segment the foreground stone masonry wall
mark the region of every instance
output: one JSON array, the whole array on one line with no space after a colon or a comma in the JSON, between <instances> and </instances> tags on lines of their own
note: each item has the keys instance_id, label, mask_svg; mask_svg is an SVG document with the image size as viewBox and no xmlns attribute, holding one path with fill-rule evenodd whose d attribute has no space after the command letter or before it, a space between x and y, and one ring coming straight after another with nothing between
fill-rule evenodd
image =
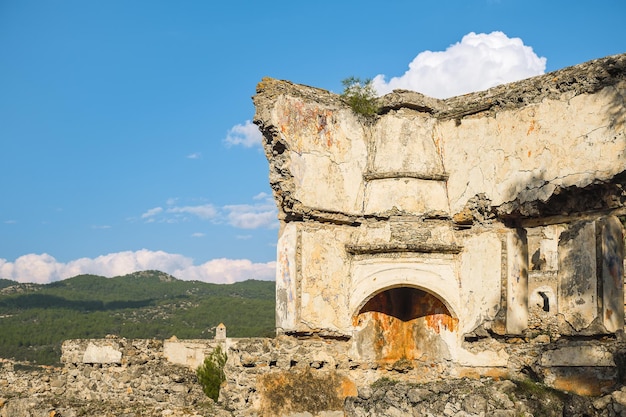
<instances>
[{"instance_id":1,"label":"foreground stone masonry wall","mask_svg":"<svg viewBox=\"0 0 626 417\"><path fill-rule=\"evenodd\" d=\"M496 379L523 378L533 375L562 390L587 395L603 395L619 388L626 359L624 342L616 339L585 341L562 340L551 343L547 337L498 343L492 340L482 340L483 347L473 346L469 350L497 352L492 363L481 368L455 363L449 360L417 361L399 360L382 364L378 361L356 360L351 341L306 339L282 336L272 339L259 338L212 340L130 340L115 338L96 340L69 340L63 344L63 360L66 366L61 373L50 374L43 386L35 384L31 387L41 394L48 390L60 398L72 399L69 403L121 402L139 409L148 406L157 411L187 407L198 415L268 416L315 415L325 416L360 415L356 412L348 413L353 405L370 399L373 384L382 381L402 382L411 386L439 381L488 376ZM227 379L220 392L220 409L203 406L206 401L193 375L196 365L219 344L229 356L225 370Z\"/></svg>"},{"instance_id":2,"label":"foreground stone masonry wall","mask_svg":"<svg viewBox=\"0 0 626 417\"><path fill-rule=\"evenodd\" d=\"M624 341L618 339L550 342L546 335L530 340L511 340L507 343L485 340L468 348L468 355L498 350L489 366L476 368L469 357L466 364L439 359L428 362L399 360L392 362L357 360L351 341L312 339L299 339L283 336L273 339L177 340L130 340L115 338L95 340L69 340L63 344L64 371L59 375L51 377L38 389L44 393L46 383L55 395L89 403L123 401L165 409L184 405L212 416L218 412L202 406L204 399L193 374L199 359L207 355L219 345L224 348L228 356L226 371L227 380L220 392L220 404L235 415L287 416L305 412L315 415L345 415L347 399L366 396L373 383L382 379L416 384L437 381L484 376L496 378L526 378L533 375L562 390L588 395L603 395L619 387L626 357Z\"/></svg>"},{"instance_id":3,"label":"foreground stone masonry wall","mask_svg":"<svg viewBox=\"0 0 626 417\"><path fill-rule=\"evenodd\" d=\"M528 414L546 416L577 415L614 416L626 413L626 388L611 390L610 385L625 364L624 343L616 341L595 341L584 345L564 342L548 343L540 337L526 343L511 341L505 350L510 358L510 368L490 368L488 373L496 378L475 379L482 372L468 366L454 369L445 361L428 365L401 361L383 366L375 362L353 361L349 342L316 339L302 340L284 336L273 339L177 340L130 340L117 338L66 341L63 346L64 367L39 367L0 360L0 417L72 417L87 416L120 417L186 417L281 416L340 417L410 415L464 415L471 416ZM229 358L226 366L227 382L222 386L219 404L213 404L201 391L191 364L200 351L208 353L218 345L225 346ZM535 372L561 376L561 388L570 389L590 376L603 383L594 385L600 396L586 398L555 393L531 383L498 378L515 375L513 369L528 366L526 379ZM565 380L559 373L566 369L570 378Z\"/></svg>"}]
</instances>

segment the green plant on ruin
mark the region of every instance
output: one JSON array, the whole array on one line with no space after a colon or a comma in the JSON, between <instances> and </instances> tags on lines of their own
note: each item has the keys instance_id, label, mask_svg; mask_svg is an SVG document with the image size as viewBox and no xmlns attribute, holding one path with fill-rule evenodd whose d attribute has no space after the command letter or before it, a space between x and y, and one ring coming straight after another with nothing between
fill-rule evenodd
<instances>
[{"instance_id":1,"label":"green plant on ruin","mask_svg":"<svg viewBox=\"0 0 626 417\"><path fill-rule=\"evenodd\" d=\"M227 356L225 352L223 352L221 346L218 345L204 360L203 364L197 368L196 373L199 382L205 394L214 401L218 400L221 385L225 380L224 366L225 366L227 360Z\"/></svg>"},{"instance_id":2,"label":"green plant on ruin","mask_svg":"<svg viewBox=\"0 0 626 417\"><path fill-rule=\"evenodd\" d=\"M343 92L341 96L346 103L350 106L355 113L368 117L375 115L378 112L379 108L377 97L371 79L367 79L363 81L359 78L352 76L341 81L344 88Z\"/></svg>"},{"instance_id":3,"label":"green plant on ruin","mask_svg":"<svg viewBox=\"0 0 626 417\"><path fill-rule=\"evenodd\" d=\"M397 384L399 381L383 376L375 381L371 384L371 388L376 389L384 387L391 387Z\"/></svg>"},{"instance_id":4,"label":"green plant on ruin","mask_svg":"<svg viewBox=\"0 0 626 417\"><path fill-rule=\"evenodd\" d=\"M532 415L537 415L548 416L561 415L564 401L567 395L563 392L550 387L540 382L535 381L531 379L512 379L516 386L512 402L524 397Z\"/></svg>"}]
</instances>

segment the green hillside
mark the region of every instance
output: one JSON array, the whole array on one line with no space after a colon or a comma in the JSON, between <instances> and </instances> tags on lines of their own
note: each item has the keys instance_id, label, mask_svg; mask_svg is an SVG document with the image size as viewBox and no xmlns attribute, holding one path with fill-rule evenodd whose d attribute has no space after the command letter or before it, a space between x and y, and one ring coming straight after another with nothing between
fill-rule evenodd
<instances>
[{"instance_id":1,"label":"green hillside","mask_svg":"<svg viewBox=\"0 0 626 417\"><path fill-rule=\"evenodd\" d=\"M17 284L14 281L6 279L1 279L0 277L0 289L10 286Z\"/></svg>"},{"instance_id":2,"label":"green hillside","mask_svg":"<svg viewBox=\"0 0 626 417\"><path fill-rule=\"evenodd\" d=\"M144 271L118 277L108 278L92 275L82 275L45 285L21 284L7 280L0 280L0 357L31 361L42 364L57 364L60 357L60 347L63 340L77 338L101 338L111 334L127 338L168 338L175 335L179 338L213 338L215 326L221 322L226 325L228 337L274 336L275 282L251 280L232 284L211 284L195 281L183 281L158 271Z\"/></svg>"}]
</instances>

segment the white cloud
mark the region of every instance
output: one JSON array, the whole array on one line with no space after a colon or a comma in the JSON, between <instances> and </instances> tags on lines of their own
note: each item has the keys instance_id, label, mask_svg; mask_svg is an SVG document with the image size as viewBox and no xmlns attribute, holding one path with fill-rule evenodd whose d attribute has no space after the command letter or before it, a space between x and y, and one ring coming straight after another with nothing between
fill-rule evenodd
<instances>
[{"instance_id":1,"label":"white cloud","mask_svg":"<svg viewBox=\"0 0 626 417\"><path fill-rule=\"evenodd\" d=\"M235 227L245 229L255 229L263 227L273 228L278 226L277 215L277 208L272 204L258 204L252 205L243 204L239 205L232 205L224 206L224 210L228 211L227 218L229 224Z\"/></svg>"},{"instance_id":2,"label":"white cloud","mask_svg":"<svg viewBox=\"0 0 626 417\"><path fill-rule=\"evenodd\" d=\"M260 146L262 142L262 135L257 126L253 124L249 119L243 124L238 124L234 126L227 132L227 136L224 140L227 146L241 145L247 147Z\"/></svg>"},{"instance_id":3,"label":"white cloud","mask_svg":"<svg viewBox=\"0 0 626 417\"><path fill-rule=\"evenodd\" d=\"M169 213L185 213L194 215L202 219L212 219L219 213L214 206L210 204L205 204L203 205L192 206L174 207L168 208L166 211Z\"/></svg>"},{"instance_id":4,"label":"white cloud","mask_svg":"<svg viewBox=\"0 0 626 417\"><path fill-rule=\"evenodd\" d=\"M141 218L144 219L153 217L157 215L163 211L163 208L161 207L156 207L151 209L150 209L145 212L141 215Z\"/></svg>"},{"instance_id":5,"label":"white cloud","mask_svg":"<svg viewBox=\"0 0 626 417\"><path fill-rule=\"evenodd\" d=\"M104 230L111 229L111 226L109 225L92 225L92 229L100 230Z\"/></svg>"},{"instance_id":6,"label":"white cloud","mask_svg":"<svg viewBox=\"0 0 626 417\"><path fill-rule=\"evenodd\" d=\"M50 281L59 279L59 269L62 265L58 264L55 258L45 253L40 255L34 254L30 254L19 257L13 263L8 262L4 259L0 259L0 277L2 278L15 280L19 282L24 282L45 283Z\"/></svg>"},{"instance_id":7,"label":"white cloud","mask_svg":"<svg viewBox=\"0 0 626 417\"><path fill-rule=\"evenodd\" d=\"M260 200L273 201L272 196L264 192L260 192L260 193L254 196L253 199L256 200Z\"/></svg>"},{"instance_id":8,"label":"white cloud","mask_svg":"<svg viewBox=\"0 0 626 417\"><path fill-rule=\"evenodd\" d=\"M30 254L19 257L13 262L0 258L0 278L10 279L20 282L49 283L82 274L92 274L110 277L128 274L136 271L151 270L159 270L170 274L180 279L217 283L230 283L248 279L271 280L275 277L275 262L255 263L245 259L215 259L200 265L194 265L192 259L178 254L143 249L138 251L128 251L113 253L95 258L82 258L66 263L59 262L49 254Z\"/></svg>"},{"instance_id":9,"label":"white cloud","mask_svg":"<svg viewBox=\"0 0 626 417\"><path fill-rule=\"evenodd\" d=\"M191 235L191 236L196 238L200 238L205 236L207 234L199 232L196 232Z\"/></svg>"},{"instance_id":10,"label":"white cloud","mask_svg":"<svg viewBox=\"0 0 626 417\"><path fill-rule=\"evenodd\" d=\"M262 192L253 197L255 204L244 204L226 205L222 207L216 207L211 204L180 206L173 205L176 201L172 199L168 200L168 207L165 209L158 207L148 210L140 216L148 223L157 222L175 223L182 220L187 220L189 219L182 215L187 214L195 216L202 220L209 220L215 223L226 223L234 227L243 229L272 228L278 227L277 212L276 206L272 197L266 193Z\"/></svg>"},{"instance_id":11,"label":"white cloud","mask_svg":"<svg viewBox=\"0 0 626 417\"><path fill-rule=\"evenodd\" d=\"M384 75L377 75L373 80L373 86L380 95L385 94L395 89L404 89L416 91L437 98L446 98L471 92L484 90L497 85L518 80L545 73L546 58L537 56L531 47L524 45L520 38L510 38L502 32L497 31L488 34L472 32L464 36L461 42L452 45L445 50L436 52L426 51L417 55L409 65L409 69L401 76L392 78L387 82Z\"/></svg>"},{"instance_id":12,"label":"white cloud","mask_svg":"<svg viewBox=\"0 0 626 417\"><path fill-rule=\"evenodd\" d=\"M188 160L189 159L200 159L201 157L201 153L197 152L187 155Z\"/></svg>"},{"instance_id":13,"label":"white cloud","mask_svg":"<svg viewBox=\"0 0 626 417\"><path fill-rule=\"evenodd\" d=\"M231 283L248 279L269 280L275 279L276 262L258 263L253 263L249 260L245 259L226 259L222 258L209 261L201 265L189 267L182 270L176 271L172 274L178 278L186 280L196 280L215 283Z\"/></svg>"}]
</instances>

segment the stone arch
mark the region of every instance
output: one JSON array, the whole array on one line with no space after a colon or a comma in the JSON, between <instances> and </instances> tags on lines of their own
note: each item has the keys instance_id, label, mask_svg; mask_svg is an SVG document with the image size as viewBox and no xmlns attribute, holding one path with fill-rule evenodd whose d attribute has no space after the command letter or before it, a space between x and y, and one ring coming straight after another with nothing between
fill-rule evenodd
<instances>
[{"instance_id":1,"label":"stone arch","mask_svg":"<svg viewBox=\"0 0 626 417\"><path fill-rule=\"evenodd\" d=\"M379 312L396 318L402 321L409 321L421 317L438 314L444 314L452 318L456 319L445 302L434 294L418 287L412 286L397 286L383 289L370 296L359 310L357 314L362 314L368 312Z\"/></svg>"},{"instance_id":2,"label":"stone arch","mask_svg":"<svg viewBox=\"0 0 626 417\"><path fill-rule=\"evenodd\" d=\"M443 359L450 359L453 349L449 344L456 339L459 319L456 310L451 303L432 289L420 284L405 280L407 273L413 274L417 272L394 268L381 271L370 279L389 284L372 291L359 302L354 304L353 316L354 336L356 347L362 358L382 362L395 362L399 360L434 362ZM434 274L421 272L421 280L433 282ZM389 278L394 274L396 279Z\"/></svg>"},{"instance_id":3,"label":"stone arch","mask_svg":"<svg viewBox=\"0 0 626 417\"><path fill-rule=\"evenodd\" d=\"M411 267L372 263L356 268L353 272L353 289L350 296L350 309L352 317L356 317L367 302L381 292L394 288L402 287L418 289L429 293L443 303L453 318L460 319L459 285L452 268L447 265L416 265Z\"/></svg>"},{"instance_id":4,"label":"stone arch","mask_svg":"<svg viewBox=\"0 0 626 417\"><path fill-rule=\"evenodd\" d=\"M377 304L383 309L386 309L380 303L385 301L380 299L383 294L387 294L388 298L394 299L399 302L387 305L386 313L402 320L406 321L407 316L416 316L425 315L426 311L420 311L417 309L421 304L410 303L410 300L416 297L427 297L424 299L429 305L440 304L436 309L441 311L453 318L458 319L456 312L448 302L431 290L418 285L392 285L378 290L372 293L361 301L354 312L353 316L360 314L366 309L374 309Z\"/></svg>"}]
</instances>

